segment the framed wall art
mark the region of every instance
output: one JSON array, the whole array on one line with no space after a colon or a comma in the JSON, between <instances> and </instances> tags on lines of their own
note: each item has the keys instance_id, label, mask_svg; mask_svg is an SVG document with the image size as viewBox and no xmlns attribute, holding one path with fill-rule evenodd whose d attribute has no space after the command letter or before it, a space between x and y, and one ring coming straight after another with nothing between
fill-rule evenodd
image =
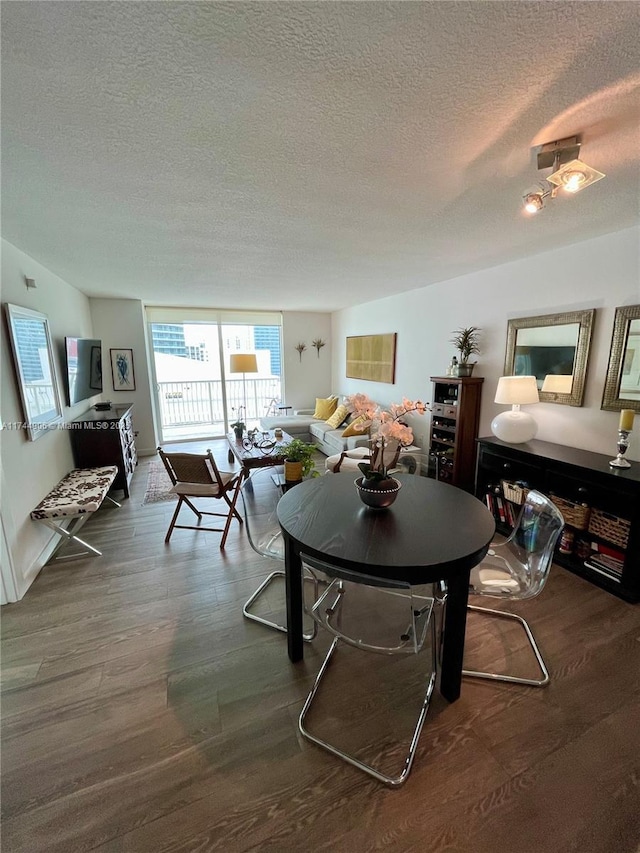
<instances>
[{"instance_id":1,"label":"framed wall art","mask_svg":"<svg viewBox=\"0 0 640 853\"><path fill-rule=\"evenodd\" d=\"M354 378L393 384L395 380L396 333L346 337L346 378Z\"/></svg>"},{"instance_id":2,"label":"framed wall art","mask_svg":"<svg viewBox=\"0 0 640 853\"><path fill-rule=\"evenodd\" d=\"M110 354L112 374L112 378L114 391L130 391L135 390L135 381L132 349L110 349Z\"/></svg>"}]
</instances>

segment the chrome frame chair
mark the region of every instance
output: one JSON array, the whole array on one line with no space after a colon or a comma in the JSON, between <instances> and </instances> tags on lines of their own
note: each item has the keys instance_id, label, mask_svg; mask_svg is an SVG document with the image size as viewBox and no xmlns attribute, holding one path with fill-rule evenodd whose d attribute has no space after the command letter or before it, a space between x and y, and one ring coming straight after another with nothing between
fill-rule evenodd
<instances>
[{"instance_id":1,"label":"chrome frame chair","mask_svg":"<svg viewBox=\"0 0 640 853\"><path fill-rule=\"evenodd\" d=\"M245 480L240 491L246 530L251 546L255 552L262 556L284 563L284 543L281 529L276 514L276 508L282 493L278 474L270 467L258 468ZM285 579L286 575L284 569L276 569L267 576L244 604L242 610L244 617L283 633L287 633L287 626L250 611L250 609L276 579ZM303 633L303 639L309 643L317 634L317 623L313 622L310 631ZM314 601L317 597L317 582L312 573L306 572L304 580L313 584Z\"/></svg>"},{"instance_id":2,"label":"chrome frame chair","mask_svg":"<svg viewBox=\"0 0 640 853\"><path fill-rule=\"evenodd\" d=\"M418 596L408 584L390 579L381 579L341 569L302 553L302 562L319 576L326 576L328 585L310 610L314 620L334 637L329 649L299 716L298 726L303 737L390 787L399 787L406 781L414 760L420 735L427 715L435 683L437 670L436 637L433 597ZM394 775L390 775L313 733L307 728L306 721L333 656L340 643L344 643L364 651L387 655L416 654L423 648L427 633L431 633L431 670L420 709L400 772ZM396 604L402 603L404 621L397 626L393 642L381 643L374 638L353 637L344 623L343 604L351 595L358 599L360 590L366 590L368 595L397 597ZM379 624L372 624L374 632L379 629Z\"/></svg>"},{"instance_id":3,"label":"chrome frame chair","mask_svg":"<svg viewBox=\"0 0 640 853\"><path fill-rule=\"evenodd\" d=\"M564 517L548 497L537 491L530 490L525 500L515 527L509 537L502 543L492 542L484 560L471 571L469 594L511 600L525 600L539 595L545 585L552 563L555 545L564 525ZM528 623L519 615L505 611L468 604L468 610L490 616L517 621L523 627L542 674L542 678L525 678L512 675L463 669L463 676L542 687L549 683L550 678L548 670Z\"/></svg>"},{"instance_id":4,"label":"chrome frame chair","mask_svg":"<svg viewBox=\"0 0 640 853\"><path fill-rule=\"evenodd\" d=\"M219 471L210 449L204 454L177 452L165 452L158 446L158 452L172 483L172 490L179 498L165 538L165 543L169 542L174 529L186 529L210 531L223 533L219 549L224 549L230 526L234 518L242 525L243 521L236 509L236 505L242 480L242 471L236 473ZM224 528L177 524L177 518L184 503L198 516L198 522L206 515L227 518ZM189 498L202 498L223 500L227 505L228 511L223 513L199 510Z\"/></svg>"}]
</instances>

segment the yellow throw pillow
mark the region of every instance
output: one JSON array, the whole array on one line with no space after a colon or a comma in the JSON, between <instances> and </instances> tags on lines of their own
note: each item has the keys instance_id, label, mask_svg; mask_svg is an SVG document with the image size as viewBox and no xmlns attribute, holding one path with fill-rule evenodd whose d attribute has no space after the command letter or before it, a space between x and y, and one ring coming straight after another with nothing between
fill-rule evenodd
<instances>
[{"instance_id":1,"label":"yellow throw pillow","mask_svg":"<svg viewBox=\"0 0 640 853\"><path fill-rule=\"evenodd\" d=\"M356 429L356 425L364 423L367 419L363 416L359 416L349 423L345 430L342 433L342 437L363 436L367 434L367 430Z\"/></svg>"},{"instance_id":2,"label":"yellow throw pillow","mask_svg":"<svg viewBox=\"0 0 640 853\"><path fill-rule=\"evenodd\" d=\"M326 419L326 423L333 429L337 429L347 417L349 413L349 408L345 405L338 405L332 416Z\"/></svg>"},{"instance_id":3,"label":"yellow throw pillow","mask_svg":"<svg viewBox=\"0 0 640 853\"><path fill-rule=\"evenodd\" d=\"M316 404L313 417L323 420L327 420L336 410L338 403L337 397L331 397L329 398L316 398Z\"/></svg>"}]
</instances>

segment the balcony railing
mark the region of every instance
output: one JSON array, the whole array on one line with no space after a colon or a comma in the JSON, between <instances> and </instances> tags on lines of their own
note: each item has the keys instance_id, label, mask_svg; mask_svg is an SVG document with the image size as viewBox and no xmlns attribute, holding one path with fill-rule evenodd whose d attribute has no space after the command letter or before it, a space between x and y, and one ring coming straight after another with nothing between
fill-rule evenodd
<instances>
[{"instance_id":1,"label":"balcony railing","mask_svg":"<svg viewBox=\"0 0 640 853\"><path fill-rule=\"evenodd\" d=\"M160 382L157 386L163 428L204 425L208 424L219 425L222 430L224 423L223 388L221 379L206 381ZM246 403L247 409L242 419L249 424L266 415L280 400L280 377L270 377L255 379L246 378ZM239 407L244 405L244 385L242 380L226 380L226 389L229 421L232 422L239 416Z\"/></svg>"}]
</instances>

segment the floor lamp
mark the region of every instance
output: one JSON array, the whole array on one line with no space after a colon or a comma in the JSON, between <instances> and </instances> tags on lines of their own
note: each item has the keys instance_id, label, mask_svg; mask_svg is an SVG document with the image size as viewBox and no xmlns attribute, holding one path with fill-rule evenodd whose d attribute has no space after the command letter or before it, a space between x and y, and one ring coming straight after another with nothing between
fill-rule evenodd
<instances>
[{"instance_id":1,"label":"floor lamp","mask_svg":"<svg viewBox=\"0 0 640 853\"><path fill-rule=\"evenodd\" d=\"M247 418L246 373L258 373L257 359L255 353L234 353L230 355L230 373L242 373L243 377L243 393L245 413L245 418Z\"/></svg>"}]
</instances>

